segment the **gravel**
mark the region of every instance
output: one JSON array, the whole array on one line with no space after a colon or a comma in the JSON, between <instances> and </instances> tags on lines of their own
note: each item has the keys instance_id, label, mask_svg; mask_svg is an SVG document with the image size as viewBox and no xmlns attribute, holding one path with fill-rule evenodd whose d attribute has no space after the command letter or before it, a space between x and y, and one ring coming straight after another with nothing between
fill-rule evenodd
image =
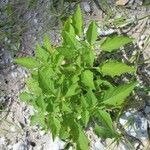
<instances>
[{"instance_id":1,"label":"gravel","mask_svg":"<svg viewBox=\"0 0 150 150\"><path fill-rule=\"evenodd\" d=\"M0 98L0 103L7 111L1 113L3 120L0 125L2 131L0 135L0 149L5 150L54 150L58 150L63 149L65 143L58 138L56 138L54 142L50 133L46 133L40 129L39 125L31 126L30 123L30 117L34 112L33 108L18 100L18 95L25 85L24 84L26 79L28 75L27 71L17 66L12 64L13 58L13 53L3 49L0 49L2 52L0 56L1 59L0 64L0 71L1 69L0 78L0 88L3 94ZM148 138L147 126L150 119L148 116L150 115L150 106L149 99L138 92L137 100L138 102L131 105L136 110L129 110L124 114L120 117L120 123L124 126L131 118L131 124L130 124L124 128L128 134L138 138L145 145L147 144ZM30 14L26 15L26 19L28 19L32 16L36 16L30 22L31 29L25 33L22 45L22 50L26 52L27 54L32 56L34 52L33 51L36 41L40 38L37 35L37 29L40 30L45 27L42 21L40 21L42 16L38 17L34 11ZM149 46L143 50L143 46L146 40L150 34L149 30L145 29L145 26L149 27L150 23L146 23L150 20L147 20L143 26L138 26L138 30L133 30L129 34L137 39L137 48L132 54L132 55L137 53L140 49L142 52L143 60L147 60L150 56ZM86 133L90 141L91 150L106 150L112 141L110 138L105 141L96 136L91 128L89 128ZM95 5L93 11L91 4L86 1L82 3L83 9L87 15L87 18L84 19L89 21L89 14L91 15L90 17L97 20L100 24L103 20L103 14ZM148 79L143 75L150 73L146 64L141 70L138 78L142 85L144 84L147 85ZM99 27L99 36L105 36L119 31L114 29L106 29ZM60 41L59 32L53 31L49 32L52 38L52 42L59 43ZM115 144L112 144L109 148L113 148L117 150L128 150L127 146L123 143L120 143L117 148ZM128 15L132 16L136 14L136 12L133 12ZM143 12L145 13L140 13L140 17L142 15L148 12ZM139 110L139 106L143 111L134 111ZM145 31L141 33L141 31L144 27ZM130 57L125 53L127 59ZM130 1L130 4L133 4L133 1ZM141 2L138 0L137 4ZM139 12L137 9L137 15ZM135 147L138 145L135 143ZM51 16L48 17L51 19ZM21 56L25 54L21 54ZM142 99L140 102L140 98Z\"/></svg>"}]
</instances>

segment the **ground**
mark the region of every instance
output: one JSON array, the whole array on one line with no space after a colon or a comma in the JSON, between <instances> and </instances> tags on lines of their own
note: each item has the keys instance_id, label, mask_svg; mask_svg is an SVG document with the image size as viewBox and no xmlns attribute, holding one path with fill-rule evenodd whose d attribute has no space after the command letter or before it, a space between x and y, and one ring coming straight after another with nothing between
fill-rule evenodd
<instances>
[{"instance_id":1,"label":"ground","mask_svg":"<svg viewBox=\"0 0 150 150\"><path fill-rule=\"evenodd\" d=\"M58 150L63 149L65 143L57 138L53 143L51 134L40 130L40 126L30 126L30 117L33 113L33 108L20 101L18 97L19 93L25 88L25 81L29 73L24 69L13 64L13 58L17 56L21 56L34 55L34 48L37 41L41 42L42 36L45 32L50 35L54 44L58 44L60 40L59 33L60 24L58 20L54 21L53 12L49 12L49 5L47 1L40 0L37 8L27 11L26 5L20 5L25 8L23 13L22 10L16 3L16 11L22 15L27 27L22 33L20 44L18 52L11 51L5 44L9 45L9 39L5 39L5 43L0 43L1 58L0 63L0 85L1 95L0 102L1 110L0 114L1 116L0 129L1 127L0 136L0 149L5 150L26 150L30 149L37 150ZM114 32L127 34L134 38L134 42L133 46L122 49L120 53L113 57L119 58L126 62L132 61L138 65L137 78L141 87L135 94L134 101L129 103L127 108L120 118L120 124L124 125L130 117L132 124L125 128L126 136L129 141L138 149L150 149L148 143L150 136L149 119L150 121L150 99L147 93L150 83L149 71L150 55L150 19L148 15L150 14L150 7L141 5L143 1L137 0L128 2L128 5L117 6L115 2L110 0L108 1L109 5L98 3L98 0L92 2L85 1L81 4L86 24L91 20L96 20L99 26L99 36L106 36ZM87 131L87 135L91 142L91 149L96 150L108 149L127 150L129 149L129 145L122 142L116 149L114 144L110 146L111 140L102 140L94 134L90 127ZM119 26L115 26L111 23L115 20L108 17L110 13L114 14L114 18L123 17L125 18L125 22ZM0 2L0 4L5 5L8 3L6 2ZM72 4L70 9L75 8ZM5 15L0 17L2 19ZM102 59L99 56L98 59Z\"/></svg>"}]
</instances>

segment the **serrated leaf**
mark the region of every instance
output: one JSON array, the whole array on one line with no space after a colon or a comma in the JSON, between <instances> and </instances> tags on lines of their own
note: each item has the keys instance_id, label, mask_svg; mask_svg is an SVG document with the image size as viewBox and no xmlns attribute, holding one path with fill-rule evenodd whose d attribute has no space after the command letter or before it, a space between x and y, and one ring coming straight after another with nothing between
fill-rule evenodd
<instances>
[{"instance_id":1,"label":"serrated leaf","mask_svg":"<svg viewBox=\"0 0 150 150\"><path fill-rule=\"evenodd\" d=\"M91 45L94 44L95 40L96 41L98 33L97 31L97 27L95 21L92 21L90 24L86 33L86 36L87 40Z\"/></svg>"},{"instance_id":2,"label":"serrated leaf","mask_svg":"<svg viewBox=\"0 0 150 150\"><path fill-rule=\"evenodd\" d=\"M48 67L45 67L41 68L38 72L38 80L40 88L42 89L44 93L49 94L53 94L54 87L54 83L52 77L54 76L54 72L52 68L47 66Z\"/></svg>"},{"instance_id":3,"label":"serrated leaf","mask_svg":"<svg viewBox=\"0 0 150 150\"><path fill-rule=\"evenodd\" d=\"M72 19L71 19L71 16L66 21L63 28L63 31L62 32L65 32L65 31L74 36L75 36L75 30L74 30L74 27L72 26ZM63 34L63 33L62 34Z\"/></svg>"},{"instance_id":4,"label":"serrated leaf","mask_svg":"<svg viewBox=\"0 0 150 150\"><path fill-rule=\"evenodd\" d=\"M82 120L85 126L87 126L87 125L89 121L90 115L89 111L85 110L83 110L82 114L81 112Z\"/></svg>"},{"instance_id":5,"label":"serrated leaf","mask_svg":"<svg viewBox=\"0 0 150 150\"><path fill-rule=\"evenodd\" d=\"M100 67L100 71L104 76L107 75L112 76L110 77L118 76L125 73L131 73L136 71L137 70L133 67L131 67L127 65L124 63L111 60L110 61L103 63Z\"/></svg>"},{"instance_id":6,"label":"serrated leaf","mask_svg":"<svg viewBox=\"0 0 150 150\"><path fill-rule=\"evenodd\" d=\"M104 51L111 52L117 49L118 49L123 46L127 44L132 42L133 40L134 39L127 37L129 36L116 35L112 35L114 36L107 37L103 43L101 45L101 49Z\"/></svg>"},{"instance_id":7,"label":"serrated leaf","mask_svg":"<svg viewBox=\"0 0 150 150\"><path fill-rule=\"evenodd\" d=\"M98 117L104 126L105 127L111 129L109 130L113 130L112 126L113 128L113 123L109 113L107 113L107 112L103 110L99 110L96 115L96 117Z\"/></svg>"},{"instance_id":8,"label":"serrated leaf","mask_svg":"<svg viewBox=\"0 0 150 150\"><path fill-rule=\"evenodd\" d=\"M30 120L31 118L31 124L34 125L36 124L37 126L37 124L41 126L42 128L46 130L47 129L47 125L45 123L45 117L44 112L39 112L39 113L32 116L31 116Z\"/></svg>"},{"instance_id":9,"label":"serrated leaf","mask_svg":"<svg viewBox=\"0 0 150 150\"><path fill-rule=\"evenodd\" d=\"M47 62L49 57L49 53L43 48L38 44L37 43L36 48L35 55L37 59L38 59L43 62Z\"/></svg>"},{"instance_id":10,"label":"serrated leaf","mask_svg":"<svg viewBox=\"0 0 150 150\"><path fill-rule=\"evenodd\" d=\"M77 35L81 35L82 34L83 22L81 10L80 6L78 5L72 19L73 21L73 23L72 23L75 29L76 36Z\"/></svg>"},{"instance_id":11,"label":"serrated leaf","mask_svg":"<svg viewBox=\"0 0 150 150\"><path fill-rule=\"evenodd\" d=\"M89 150L89 141L87 137L83 131L82 129L78 128L79 132L79 136L77 142L77 150Z\"/></svg>"},{"instance_id":12,"label":"serrated leaf","mask_svg":"<svg viewBox=\"0 0 150 150\"><path fill-rule=\"evenodd\" d=\"M80 47L80 43L78 41L73 35L68 33L69 32L63 32L63 35L64 45L68 45L70 47L74 47L72 48L78 49Z\"/></svg>"},{"instance_id":13,"label":"serrated leaf","mask_svg":"<svg viewBox=\"0 0 150 150\"><path fill-rule=\"evenodd\" d=\"M22 58L17 58L13 61L16 63L20 65L29 69L37 68L39 65L39 64L34 58L28 57L20 57Z\"/></svg>"},{"instance_id":14,"label":"serrated leaf","mask_svg":"<svg viewBox=\"0 0 150 150\"><path fill-rule=\"evenodd\" d=\"M137 82L132 82L132 83L121 85L120 86L109 89L105 94L103 100L103 104L112 106L116 107L119 106L124 102L125 98L127 98L133 90L137 84Z\"/></svg>"},{"instance_id":15,"label":"serrated leaf","mask_svg":"<svg viewBox=\"0 0 150 150\"><path fill-rule=\"evenodd\" d=\"M50 39L48 35L45 35L44 38L43 43L44 41L43 45L44 43L44 46L48 52L53 53L53 50L51 44Z\"/></svg>"},{"instance_id":16,"label":"serrated leaf","mask_svg":"<svg viewBox=\"0 0 150 150\"><path fill-rule=\"evenodd\" d=\"M96 124L94 128L94 130L97 136L98 136L105 139L108 138L112 138L116 137L116 134L108 128L99 126Z\"/></svg>"},{"instance_id":17,"label":"serrated leaf","mask_svg":"<svg viewBox=\"0 0 150 150\"><path fill-rule=\"evenodd\" d=\"M76 50L73 48L69 47L69 48L64 46L62 47L58 47L57 49L59 53L67 59L71 59L76 58L74 57L78 54L76 54Z\"/></svg>"},{"instance_id":18,"label":"serrated leaf","mask_svg":"<svg viewBox=\"0 0 150 150\"><path fill-rule=\"evenodd\" d=\"M84 85L88 87L88 88L95 89L95 86L93 80L93 72L92 72L89 70L84 70L86 71L82 72L81 77L81 81Z\"/></svg>"},{"instance_id":19,"label":"serrated leaf","mask_svg":"<svg viewBox=\"0 0 150 150\"><path fill-rule=\"evenodd\" d=\"M48 119L48 126L50 127L53 139L53 141L54 141L59 132L61 128L61 124L58 118L50 116Z\"/></svg>"},{"instance_id":20,"label":"serrated leaf","mask_svg":"<svg viewBox=\"0 0 150 150\"><path fill-rule=\"evenodd\" d=\"M45 102L43 97L42 96L38 96L40 97L36 98L35 103L38 109L41 109L39 110L45 112L47 105Z\"/></svg>"},{"instance_id":21,"label":"serrated leaf","mask_svg":"<svg viewBox=\"0 0 150 150\"><path fill-rule=\"evenodd\" d=\"M94 62L95 56L93 51L91 50L87 51L84 55L84 61L87 65L88 66L92 67Z\"/></svg>"},{"instance_id":22,"label":"serrated leaf","mask_svg":"<svg viewBox=\"0 0 150 150\"><path fill-rule=\"evenodd\" d=\"M76 95L77 91L76 93L77 88L79 88L79 86L76 82L75 84L72 84L69 88L65 96L65 97L69 97L75 95Z\"/></svg>"},{"instance_id":23,"label":"serrated leaf","mask_svg":"<svg viewBox=\"0 0 150 150\"><path fill-rule=\"evenodd\" d=\"M91 89L88 89L88 90L86 94L86 101L88 102L89 106L90 107L95 106L96 102L97 104L97 99L95 95Z\"/></svg>"},{"instance_id":24,"label":"serrated leaf","mask_svg":"<svg viewBox=\"0 0 150 150\"><path fill-rule=\"evenodd\" d=\"M68 131L67 132L67 127L64 126L66 125L62 125L60 131L59 135L61 139L65 140L69 138L70 135Z\"/></svg>"},{"instance_id":25,"label":"serrated leaf","mask_svg":"<svg viewBox=\"0 0 150 150\"><path fill-rule=\"evenodd\" d=\"M33 95L29 93L25 92L22 92L19 96L19 98L23 101L28 102L33 99Z\"/></svg>"},{"instance_id":26,"label":"serrated leaf","mask_svg":"<svg viewBox=\"0 0 150 150\"><path fill-rule=\"evenodd\" d=\"M42 92L41 87L40 89L38 81L32 78L29 78L26 83L28 88L30 91L32 93L36 95L40 95Z\"/></svg>"}]
</instances>

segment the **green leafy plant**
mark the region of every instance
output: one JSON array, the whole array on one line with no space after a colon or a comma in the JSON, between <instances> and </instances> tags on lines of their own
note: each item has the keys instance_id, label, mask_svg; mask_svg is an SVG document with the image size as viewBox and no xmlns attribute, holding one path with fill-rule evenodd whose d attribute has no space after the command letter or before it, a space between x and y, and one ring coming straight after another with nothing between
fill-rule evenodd
<instances>
[{"instance_id":1,"label":"green leafy plant","mask_svg":"<svg viewBox=\"0 0 150 150\"><path fill-rule=\"evenodd\" d=\"M20 99L34 106L36 112L31 118L32 123L38 124L46 131L50 130L54 140L56 136L67 142L75 143L76 150L89 150L89 142L85 132L87 127L91 122L95 132L97 135L103 138L113 138L117 139L121 136L116 130L113 124L113 120L110 115L112 110L119 109L123 104L126 98L128 97L135 87L137 83L134 81L117 86L113 81L114 78L126 73L135 73L136 69L121 62L110 59L101 64L95 65L95 53L96 41L98 38L97 29L97 25L95 21L91 22L85 35L83 32L83 24L81 10L79 6L78 6L74 14L67 19L62 30L62 43L55 47L50 43L50 39L46 35L42 46L37 44L34 57L17 58L15 62L29 69L32 72L26 84L29 89L20 94ZM113 52L133 40L128 37L113 35L115 36L104 39L100 46L101 50L106 53Z\"/></svg>"}]
</instances>

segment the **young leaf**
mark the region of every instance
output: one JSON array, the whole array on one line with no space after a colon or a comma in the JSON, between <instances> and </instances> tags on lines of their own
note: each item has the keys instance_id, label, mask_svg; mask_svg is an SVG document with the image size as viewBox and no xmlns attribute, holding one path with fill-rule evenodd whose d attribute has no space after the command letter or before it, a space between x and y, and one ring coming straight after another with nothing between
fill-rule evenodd
<instances>
[{"instance_id":1,"label":"young leaf","mask_svg":"<svg viewBox=\"0 0 150 150\"><path fill-rule=\"evenodd\" d=\"M72 23L75 29L75 31L76 35L80 35L79 36L82 34L83 22L81 10L80 6L78 5L76 10L74 14L72 20L73 18L73 23Z\"/></svg>"},{"instance_id":2,"label":"young leaf","mask_svg":"<svg viewBox=\"0 0 150 150\"><path fill-rule=\"evenodd\" d=\"M116 137L116 135L113 131L108 128L99 126L96 124L94 130L97 136L98 136L105 139L108 138L112 138Z\"/></svg>"},{"instance_id":3,"label":"young leaf","mask_svg":"<svg viewBox=\"0 0 150 150\"><path fill-rule=\"evenodd\" d=\"M127 44L132 42L133 39L128 37L129 36L116 35L112 35L114 36L107 37L103 43L101 45L101 49L104 51L111 52L117 49L118 49L123 46Z\"/></svg>"},{"instance_id":4,"label":"young leaf","mask_svg":"<svg viewBox=\"0 0 150 150\"><path fill-rule=\"evenodd\" d=\"M49 94L53 94L54 86L53 80L52 77L54 74L54 72L52 68L47 66L48 67L44 67L39 70L38 75L38 80L40 88L42 89L44 93Z\"/></svg>"},{"instance_id":5,"label":"young leaf","mask_svg":"<svg viewBox=\"0 0 150 150\"><path fill-rule=\"evenodd\" d=\"M111 105L115 107L119 106L124 102L125 98L127 98L133 90L137 84L137 82L132 82L132 83L121 85L117 87L112 88L107 91L104 96L103 103L103 104L107 105Z\"/></svg>"},{"instance_id":6,"label":"young leaf","mask_svg":"<svg viewBox=\"0 0 150 150\"><path fill-rule=\"evenodd\" d=\"M97 104L97 99L95 95L91 89L88 89L88 90L86 94L86 100L89 105L89 107L91 107L95 106L96 102Z\"/></svg>"},{"instance_id":7,"label":"young leaf","mask_svg":"<svg viewBox=\"0 0 150 150\"><path fill-rule=\"evenodd\" d=\"M81 115L82 116L82 120L85 126L87 126L87 125L89 121L90 115L89 111L85 110L84 109Z\"/></svg>"},{"instance_id":8,"label":"young leaf","mask_svg":"<svg viewBox=\"0 0 150 150\"><path fill-rule=\"evenodd\" d=\"M94 44L95 40L96 41L98 33L97 32L97 27L95 21L92 21L88 28L87 33L86 31L86 36L87 40L91 45Z\"/></svg>"},{"instance_id":9,"label":"young leaf","mask_svg":"<svg viewBox=\"0 0 150 150\"><path fill-rule=\"evenodd\" d=\"M31 95L31 94L26 92L22 92L19 96L19 98L23 101L28 102L33 99L33 95Z\"/></svg>"},{"instance_id":10,"label":"young leaf","mask_svg":"<svg viewBox=\"0 0 150 150\"><path fill-rule=\"evenodd\" d=\"M48 121L48 125L50 128L52 133L53 141L54 141L59 132L61 128L61 124L58 118L50 116L49 115Z\"/></svg>"},{"instance_id":11,"label":"young leaf","mask_svg":"<svg viewBox=\"0 0 150 150\"><path fill-rule=\"evenodd\" d=\"M38 44L37 43L36 48L35 55L37 59L38 59L43 62L47 62L48 60L49 53L46 51L45 50L44 48L43 48Z\"/></svg>"},{"instance_id":12,"label":"young leaf","mask_svg":"<svg viewBox=\"0 0 150 150\"><path fill-rule=\"evenodd\" d=\"M80 47L80 43L78 41L73 35L68 33L69 32L64 32L63 34L64 44L68 44L67 45L76 49L78 49Z\"/></svg>"},{"instance_id":13,"label":"young leaf","mask_svg":"<svg viewBox=\"0 0 150 150\"><path fill-rule=\"evenodd\" d=\"M74 83L76 84L72 84L69 88L65 96L65 97L69 97L77 94L76 90L78 89L76 88L80 88L79 87L78 83Z\"/></svg>"},{"instance_id":14,"label":"young leaf","mask_svg":"<svg viewBox=\"0 0 150 150\"><path fill-rule=\"evenodd\" d=\"M39 95L43 92L42 91L40 87L39 88L39 84L38 81L32 78L29 78L26 83L28 88L30 91L32 93L38 96Z\"/></svg>"},{"instance_id":15,"label":"young leaf","mask_svg":"<svg viewBox=\"0 0 150 150\"><path fill-rule=\"evenodd\" d=\"M96 118L97 116L105 127L111 129L109 130L113 130L112 126L113 128L113 125L112 120L110 116L110 114L105 111L101 110L99 110L96 115Z\"/></svg>"},{"instance_id":16,"label":"young leaf","mask_svg":"<svg viewBox=\"0 0 150 150\"><path fill-rule=\"evenodd\" d=\"M131 67L121 62L116 62L118 61L109 60L111 61L106 62L100 66L100 71L104 76L107 75L112 76L110 77L118 76L124 73L130 73L135 72L136 69L133 67Z\"/></svg>"},{"instance_id":17,"label":"young leaf","mask_svg":"<svg viewBox=\"0 0 150 150\"><path fill-rule=\"evenodd\" d=\"M84 56L84 61L86 62L87 66L88 66L92 67L94 62L95 56L93 51L91 49L90 51L85 53Z\"/></svg>"},{"instance_id":18,"label":"young leaf","mask_svg":"<svg viewBox=\"0 0 150 150\"><path fill-rule=\"evenodd\" d=\"M71 19L71 16L66 21L63 28L63 31L62 32L65 32L65 31L74 36L75 36L75 30L74 30L74 27L72 26L72 19ZM63 33L62 34L63 34Z\"/></svg>"},{"instance_id":19,"label":"young leaf","mask_svg":"<svg viewBox=\"0 0 150 150\"><path fill-rule=\"evenodd\" d=\"M83 130L78 127L79 133L79 137L77 141L77 150L89 150L89 141L87 137L83 131Z\"/></svg>"},{"instance_id":20,"label":"young leaf","mask_svg":"<svg viewBox=\"0 0 150 150\"><path fill-rule=\"evenodd\" d=\"M38 109L40 109L40 111L44 112L46 110L47 104L45 102L43 97L41 96L40 96L37 98L36 99L35 103Z\"/></svg>"},{"instance_id":21,"label":"young leaf","mask_svg":"<svg viewBox=\"0 0 150 150\"><path fill-rule=\"evenodd\" d=\"M50 39L47 34L46 36L45 34L44 39L44 46L48 52L52 53L53 51L51 44Z\"/></svg>"},{"instance_id":22,"label":"young leaf","mask_svg":"<svg viewBox=\"0 0 150 150\"><path fill-rule=\"evenodd\" d=\"M39 65L39 63L34 59L30 57L20 57L22 58L17 58L15 59L15 63L16 63L20 65L29 69L37 68Z\"/></svg>"},{"instance_id":23,"label":"young leaf","mask_svg":"<svg viewBox=\"0 0 150 150\"><path fill-rule=\"evenodd\" d=\"M95 89L95 86L93 80L93 72L92 72L89 70L85 70L81 75L81 81L84 85L88 87L88 88Z\"/></svg>"}]
</instances>

